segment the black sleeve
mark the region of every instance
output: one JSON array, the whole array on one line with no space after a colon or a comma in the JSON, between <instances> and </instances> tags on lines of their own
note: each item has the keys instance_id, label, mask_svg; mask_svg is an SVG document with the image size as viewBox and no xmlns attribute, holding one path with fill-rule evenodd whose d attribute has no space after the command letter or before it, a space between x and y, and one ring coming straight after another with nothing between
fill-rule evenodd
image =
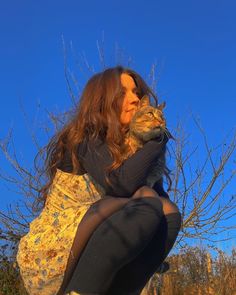
<instances>
[{"instance_id":1,"label":"black sleeve","mask_svg":"<svg viewBox=\"0 0 236 295\"><path fill-rule=\"evenodd\" d=\"M129 197L140 187L146 184L146 181L149 169L156 159L162 152L168 139L166 136L161 143L156 139L149 141L139 150L129 158L122 163L123 164L106 175L113 186L108 185L105 179L105 168L113 163L113 159L106 143L99 140L79 145L78 152L79 159L85 171L89 174L104 188L107 195L119 197Z\"/></svg>"},{"instance_id":2,"label":"black sleeve","mask_svg":"<svg viewBox=\"0 0 236 295\"><path fill-rule=\"evenodd\" d=\"M160 197L163 197L169 199L169 197L168 193L164 190L163 185L163 179L162 179L158 181L157 181L152 188L157 192Z\"/></svg>"}]
</instances>

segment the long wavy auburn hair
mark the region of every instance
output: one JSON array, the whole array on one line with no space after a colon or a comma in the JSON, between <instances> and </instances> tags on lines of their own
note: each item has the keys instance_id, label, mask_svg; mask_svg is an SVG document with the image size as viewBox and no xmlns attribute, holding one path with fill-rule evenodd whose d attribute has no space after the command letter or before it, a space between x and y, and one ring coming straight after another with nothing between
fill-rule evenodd
<instances>
[{"instance_id":1,"label":"long wavy auburn hair","mask_svg":"<svg viewBox=\"0 0 236 295\"><path fill-rule=\"evenodd\" d=\"M98 137L107 142L110 153L115 161L105 170L108 172L120 166L122 162L121 156L124 149L124 142L125 134L128 130L128 126L125 126L120 123L120 118L121 110L124 94L121 83L120 77L122 73L127 73L134 79L138 92L137 94L140 99L143 95L147 95L153 98L157 107L158 101L157 97L144 81L139 74L132 70L121 66L117 66L112 68L108 68L101 72L94 75L90 78L85 86L73 116L62 128L59 132L52 137L48 144L44 148L46 152L46 156L44 164L44 169L48 182L40 189L39 194L38 202L43 201L43 207L47 197L48 191L55 175L57 168L63 160L66 150L71 157L73 169L72 173L77 174L81 166L77 157L77 145L85 139L89 140L94 139L95 141Z\"/></svg>"}]
</instances>

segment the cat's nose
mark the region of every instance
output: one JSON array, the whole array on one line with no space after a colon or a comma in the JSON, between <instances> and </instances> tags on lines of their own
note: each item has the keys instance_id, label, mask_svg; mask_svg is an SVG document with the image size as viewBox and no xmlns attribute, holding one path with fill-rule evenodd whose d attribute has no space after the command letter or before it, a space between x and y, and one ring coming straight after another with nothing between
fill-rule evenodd
<instances>
[{"instance_id":1,"label":"cat's nose","mask_svg":"<svg viewBox=\"0 0 236 295\"><path fill-rule=\"evenodd\" d=\"M161 126L162 128L165 124L166 123L162 120L156 119L155 122L156 126Z\"/></svg>"}]
</instances>

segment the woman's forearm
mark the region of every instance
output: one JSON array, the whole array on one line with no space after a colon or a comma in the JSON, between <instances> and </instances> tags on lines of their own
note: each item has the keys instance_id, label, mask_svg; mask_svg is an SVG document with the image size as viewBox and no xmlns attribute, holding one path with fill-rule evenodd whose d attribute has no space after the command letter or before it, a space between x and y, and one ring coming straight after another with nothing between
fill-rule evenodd
<instances>
[{"instance_id":1,"label":"woman's forearm","mask_svg":"<svg viewBox=\"0 0 236 295\"><path fill-rule=\"evenodd\" d=\"M165 147L165 143L159 143L156 139L148 142L139 150L133 155L122 163L122 165L110 172L107 176L112 185L112 187L107 184L105 177L105 169L113 163L113 160L110 154L106 143L98 142L89 144L88 148L80 153L80 158L84 168L98 183L104 187L106 194L118 197L126 196L129 197L140 187L145 184L150 168L156 160L156 159L163 151Z\"/></svg>"}]
</instances>

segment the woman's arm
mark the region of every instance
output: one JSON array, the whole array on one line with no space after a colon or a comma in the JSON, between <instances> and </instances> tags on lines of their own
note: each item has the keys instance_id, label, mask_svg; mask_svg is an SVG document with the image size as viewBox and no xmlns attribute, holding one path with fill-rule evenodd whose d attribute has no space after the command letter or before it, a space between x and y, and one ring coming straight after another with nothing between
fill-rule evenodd
<instances>
[{"instance_id":1,"label":"woman's arm","mask_svg":"<svg viewBox=\"0 0 236 295\"><path fill-rule=\"evenodd\" d=\"M152 188L157 192L160 197L163 197L169 199L169 197L168 193L164 190L163 185L163 178L162 178L156 182Z\"/></svg>"},{"instance_id":2,"label":"woman's arm","mask_svg":"<svg viewBox=\"0 0 236 295\"><path fill-rule=\"evenodd\" d=\"M140 187L146 184L146 181L150 166L155 162L157 157L162 153L168 139L166 136L161 143L157 140L151 140L148 142L139 150L129 158L122 163L118 168L110 172L107 176L112 185L112 188L105 180L105 168L113 163L113 159L110 154L107 144L99 140L87 143L86 145L80 143L78 150L78 155L83 167L87 173L91 175L98 183L104 187L106 194L118 197L129 197Z\"/></svg>"}]
</instances>

